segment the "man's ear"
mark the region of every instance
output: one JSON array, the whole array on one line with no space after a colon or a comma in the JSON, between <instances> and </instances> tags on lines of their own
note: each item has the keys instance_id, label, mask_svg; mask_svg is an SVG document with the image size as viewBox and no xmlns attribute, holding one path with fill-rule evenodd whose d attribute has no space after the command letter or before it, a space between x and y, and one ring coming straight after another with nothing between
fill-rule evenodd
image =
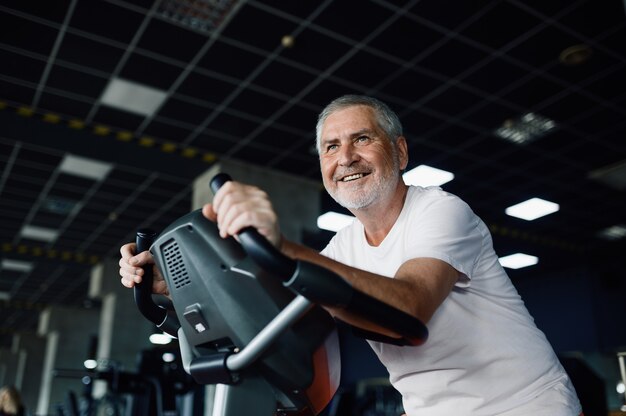
<instances>
[{"instance_id":1,"label":"man's ear","mask_svg":"<svg viewBox=\"0 0 626 416\"><path fill-rule=\"evenodd\" d=\"M398 151L399 163L400 171L404 171L408 164L408 146L406 140L404 136L399 136L396 141L397 146L396 147Z\"/></svg>"}]
</instances>

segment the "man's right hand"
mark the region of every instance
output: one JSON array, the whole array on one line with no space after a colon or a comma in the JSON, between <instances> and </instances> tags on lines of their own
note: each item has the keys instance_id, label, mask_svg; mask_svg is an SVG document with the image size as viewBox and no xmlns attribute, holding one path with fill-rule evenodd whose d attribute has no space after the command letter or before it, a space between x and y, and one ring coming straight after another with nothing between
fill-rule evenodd
<instances>
[{"instance_id":1,"label":"man's right hand","mask_svg":"<svg viewBox=\"0 0 626 416\"><path fill-rule=\"evenodd\" d=\"M121 282L126 288L133 288L137 283L141 283L144 273L143 266L148 265L153 268L153 286L152 290L154 294L161 294L169 297L169 292L165 280L156 266L154 259L149 250L135 255L136 247L136 243L129 243L122 246L120 250L121 257L119 261Z\"/></svg>"},{"instance_id":2,"label":"man's right hand","mask_svg":"<svg viewBox=\"0 0 626 416\"><path fill-rule=\"evenodd\" d=\"M280 249L282 239L277 216L267 193L256 186L249 185L234 181L227 181L216 193L212 203L203 205L202 213L208 219L217 223L221 238L235 236L243 229L247 227L253 227L276 247Z\"/></svg>"}]
</instances>

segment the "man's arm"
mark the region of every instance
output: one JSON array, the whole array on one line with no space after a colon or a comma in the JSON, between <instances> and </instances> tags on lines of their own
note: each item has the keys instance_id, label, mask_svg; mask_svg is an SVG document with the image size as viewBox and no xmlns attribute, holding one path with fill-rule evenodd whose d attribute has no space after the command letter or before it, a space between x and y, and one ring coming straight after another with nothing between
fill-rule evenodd
<instances>
[{"instance_id":1,"label":"man's arm","mask_svg":"<svg viewBox=\"0 0 626 416\"><path fill-rule=\"evenodd\" d=\"M354 288L396 308L406 312L424 322L428 322L436 310L450 292L459 276L459 272L443 261L432 258L418 258L407 261L398 270L393 279L351 267L326 257L311 248L285 240L281 235L276 214L266 193L256 187L229 180L216 194L212 204L206 204L203 208L203 216L217 222L222 237L236 234L242 229L249 226L254 227L274 245L289 257L313 263L331 270L352 284ZM343 310L328 308L333 315L351 325L392 337L401 336L379 326Z\"/></svg>"},{"instance_id":2,"label":"man's arm","mask_svg":"<svg viewBox=\"0 0 626 416\"><path fill-rule=\"evenodd\" d=\"M212 204L208 204L203 207L203 214L212 221L217 221L222 237L236 234L243 228L250 226L255 228L287 256L319 265L328 269L342 277L360 291L409 314L427 323L452 289L459 276L459 272L443 261L432 258L418 258L407 261L398 270L393 279L351 267L324 256L312 249L281 238L276 215L266 193L255 187L235 182L228 182L218 192ZM132 287L137 283L141 282L143 273L142 266L147 265L154 266L154 261L149 252L135 253L134 242L121 247L120 272L122 283L127 287ZM400 337L400 335L372 323L347 311L336 308L327 308L331 314L344 322L363 329L392 337ZM163 278L155 267L154 293L169 295Z\"/></svg>"},{"instance_id":3,"label":"man's arm","mask_svg":"<svg viewBox=\"0 0 626 416\"><path fill-rule=\"evenodd\" d=\"M285 240L281 244L282 252L289 257L313 263L331 270L352 284L354 288L407 313L426 323L430 320L436 310L449 294L459 277L459 272L445 262L432 258L418 258L407 261L397 271L394 278L390 278L351 267L326 257L307 247ZM393 337L401 336L378 326L364 319L337 308L328 308L329 312L339 319L354 326L370 331Z\"/></svg>"}]
</instances>

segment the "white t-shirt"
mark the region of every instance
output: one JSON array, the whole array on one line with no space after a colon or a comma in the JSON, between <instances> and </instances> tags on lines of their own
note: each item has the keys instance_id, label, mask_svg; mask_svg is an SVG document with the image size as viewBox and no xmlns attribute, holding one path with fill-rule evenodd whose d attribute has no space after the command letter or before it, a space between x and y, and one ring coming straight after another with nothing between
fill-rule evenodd
<instances>
[{"instance_id":1,"label":"white t-shirt","mask_svg":"<svg viewBox=\"0 0 626 416\"><path fill-rule=\"evenodd\" d=\"M461 199L438 188L409 187L404 207L398 219L384 241L377 247L370 246L366 241L362 224L357 221L337 233L322 254L354 267L392 278L400 266L410 259L426 257L439 259L449 264L463 275L428 323L429 339L420 347L402 347L370 341L371 346L389 372L391 384L402 394L404 407L408 416L490 415L577 416L581 410L574 388L543 333L537 328L513 285L498 261L488 228Z\"/></svg>"}]
</instances>

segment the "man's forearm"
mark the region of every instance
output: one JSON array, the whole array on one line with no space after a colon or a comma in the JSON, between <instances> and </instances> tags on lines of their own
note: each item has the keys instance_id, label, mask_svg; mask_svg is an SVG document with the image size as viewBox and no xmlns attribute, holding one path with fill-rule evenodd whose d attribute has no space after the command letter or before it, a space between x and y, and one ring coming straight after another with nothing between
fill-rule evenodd
<instances>
[{"instance_id":1,"label":"man's forearm","mask_svg":"<svg viewBox=\"0 0 626 416\"><path fill-rule=\"evenodd\" d=\"M348 266L324 256L309 247L283 239L281 243L281 251L287 256L291 258L308 262L321 266L332 271L347 281L357 290L361 291L386 303L390 303L387 298L383 293L388 291L390 286L395 285L388 278L380 276ZM354 326L388 336L398 338L400 335L386 328L381 327L373 323L362 317L343 309L326 305L322 305L334 317ZM391 305L397 308L404 310L405 309L396 305ZM378 284L373 283L379 279L381 279Z\"/></svg>"}]
</instances>

